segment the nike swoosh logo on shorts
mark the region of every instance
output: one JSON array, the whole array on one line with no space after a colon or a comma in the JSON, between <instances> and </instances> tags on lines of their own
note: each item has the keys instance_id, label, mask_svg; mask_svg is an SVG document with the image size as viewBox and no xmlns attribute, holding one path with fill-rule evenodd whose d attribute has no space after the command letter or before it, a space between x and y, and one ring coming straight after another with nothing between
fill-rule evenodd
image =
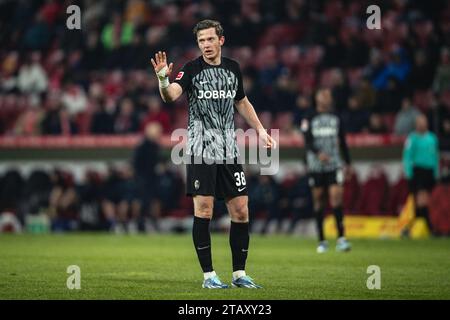
<instances>
[{"instance_id":1,"label":"nike swoosh logo on shorts","mask_svg":"<svg viewBox=\"0 0 450 320\"><path fill-rule=\"evenodd\" d=\"M211 246L207 246L203 247L197 247L198 250L201 250L209 248Z\"/></svg>"},{"instance_id":2,"label":"nike swoosh logo on shorts","mask_svg":"<svg viewBox=\"0 0 450 320\"><path fill-rule=\"evenodd\" d=\"M238 192L241 192L245 189L247 188L245 187L241 188L238 188Z\"/></svg>"}]
</instances>

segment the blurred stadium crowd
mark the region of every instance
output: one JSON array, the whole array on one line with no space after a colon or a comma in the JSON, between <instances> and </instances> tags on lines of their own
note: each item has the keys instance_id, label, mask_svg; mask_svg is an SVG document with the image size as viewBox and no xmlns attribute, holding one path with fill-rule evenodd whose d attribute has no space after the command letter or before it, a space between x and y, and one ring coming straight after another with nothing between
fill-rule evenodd
<instances>
[{"instance_id":1,"label":"blurred stadium crowd","mask_svg":"<svg viewBox=\"0 0 450 320\"><path fill-rule=\"evenodd\" d=\"M0 61L0 133L7 135L127 134L142 131L147 122L158 121L167 133L186 124L186 100L162 107L158 94L157 82L148 60L159 50L166 50L176 69L199 54L191 31L197 20L208 17L220 20L224 25L226 41L224 54L238 60L244 72L245 88L267 127L279 128L288 132L294 129L313 103L311 95L319 85L330 86L333 90L336 110L342 117L348 132L359 132L407 134L412 128L412 120L418 111L426 113L434 130L448 140L450 122L450 6L447 1L409 1L405 0L377 1L381 8L382 30L369 30L366 25L368 1L249 0L175 1L148 0L108 1L104 0L73 2L81 5L82 29L67 30L65 9L72 1L0 1L1 32Z\"/></svg>"},{"instance_id":2,"label":"blurred stadium crowd","mask_svg":"<svg viewBox=\"0 0 450 320\"><path fill-rule=\"evenodd\" d=\"M58 1L1 0L0 5L0 136L130 134L144 133L147 124L158 123L165 135L174 129L187 127L187 103L185 99L163 105L158 93L158 83L149 62L156 51L166 50L177 71L187 61L199 55L191 29L202 18L215 18L223 23L226 38L224 54L239 61L242 69L245 89L266 128L277 128L287 134L297 131L300 121L314 108L313 93L320 86L330 86L337 111L349 133L393 134L406 135L414 129L415 117L420 113L427 114L433 131L439 136L441 151L450 151L450 3L444 0L423 1L401 0L384 1L306 0L213 0L209 1L111 0ZM0 211L13 210L24 221L24 213L48 210L54 230L89 229L120 229L121 222L126 222L127 228L145 230L142 217L149 218L153 228L157 228L158 217L166 215L181 216L189 212L192 201L184 197L183 180L166 162L155 162L150 177L141 182L138 148L130 165L119 168L111 167L106 175L89 171L83 184L75 183L71 173L58 170L50 173L37 171L26 177L13 169L0 176ZM311 215L311 200L305 176L288 177L282 181L250 175L250 213L265 215L269 220L290 217L293 222ZM396 214L407 195L407 183L402 179L390 186L384 172L375 170L373 177L361 184L355 172L347 181L345 208L349 213L362 212L369 214ZM82 30L67 30L65 8L71 4L81 5ZM381 6L382 30L366 29L366 9L371 3ZM246 128L241 118L236 115L237 126Z\"/></svg>"}]
</instances>

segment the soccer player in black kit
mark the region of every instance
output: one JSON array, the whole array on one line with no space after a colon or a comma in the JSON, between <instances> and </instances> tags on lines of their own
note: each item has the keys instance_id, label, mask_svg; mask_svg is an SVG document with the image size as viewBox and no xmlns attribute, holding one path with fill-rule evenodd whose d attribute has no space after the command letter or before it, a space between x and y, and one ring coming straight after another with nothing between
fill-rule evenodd
<instances>
[{"instance_id":1,"label":"soccer player in black kit","mask_svg":"<svg viewBox=\"0 0 450 320\"><path fill-rule=\"evenodd\" d=\"M328 193L330 204L336 220L336 224L338 232L338 237L336 247L336 251L349 251L352 245L346 240L344 232L343 213L342 205L343 195L344 169L340 154L341 150L346 166L350 166L350 158L343 128L339 118L331 112L333 100L330 89L319 89L316 94L316 112L307 119L304 119L301 124L301 130L305 139L306 157L306 161L309 177L309 183L312 190L315 214L319 239L319 244L317 248L317 253L325 253L328 249L328 242L325 240L323 228L324 214L327 204L326 194Z\"/></svg>"},{"instance_id":2,"label":"soccer player in black kit","mask_svg":"<svg viewBox=\"0 0 450 320\"><path fill-rule=\"evenodd\" d=\"M239 112L250 126L257 131L266 148L275 147L275 143L263 127L252 105L245 95L240 68L237 62L221 55L221 49L225 40L222 27L219 22L211 20L203 20L196 25L193 31L202 56L186 63L177 75L174 82L168 83L174 64L167 65L166 53L159 51L152 63L158 78L161 97L166 102L171 102L179 98L184 91L188 97L189 109L187 153L191 158L191 163L187 164L187 194L193 197L194 207L193 240L199 261L204 274L203 288L229 288L219 278L213 269L209 226L213 213L214 198L224 199L231 218L230 235L229 239L232 255L233 274L232 283L233 287L260 288L244 271L249 247L249 223L247 187L242 165L237 161L239 153L234 130L234 107Z\"/></svg>"}]
</instances>

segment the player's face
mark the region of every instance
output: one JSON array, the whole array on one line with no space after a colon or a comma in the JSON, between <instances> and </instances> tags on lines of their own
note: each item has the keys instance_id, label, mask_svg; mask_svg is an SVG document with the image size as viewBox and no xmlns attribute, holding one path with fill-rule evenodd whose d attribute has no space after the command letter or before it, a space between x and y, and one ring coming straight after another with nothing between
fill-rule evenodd
<instances>
[{"instance_id":1,"label":"player's face","mask_svg":"<svg viewBox=\"0 0 450 320\"><path fill-rule=\"evenodd\" d=\"M318 112L326 112L330 110L331 108L332 100L332 96L330 90L322 90L318 92L316 96L316 100L317 108Z\"/></svg>"},{"instance_id":2,"label":"player's face","mask_svg":"<svg viewBox=\"0 0 450 320\"><path fill-rule=\"evenodd\" d=\"M224 42L224 37L219 37L216 32L215 28L210 28L208 29L200 30L197 34L197 41L199 48L201 51L203 56L208 60L215 60L219 56L221 51L221 47Z\"/></svg>"}]
</instances>

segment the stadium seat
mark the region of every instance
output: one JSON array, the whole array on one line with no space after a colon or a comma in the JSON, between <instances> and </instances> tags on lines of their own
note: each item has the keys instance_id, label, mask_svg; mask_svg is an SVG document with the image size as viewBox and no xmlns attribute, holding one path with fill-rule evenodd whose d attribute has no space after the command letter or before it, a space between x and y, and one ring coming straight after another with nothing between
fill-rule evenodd
<instances>
[{"instance_id":1,"label":"stadium seat","mask_svg":"<svg viewBox=\"0 0 450 320\"><path fill-rule=\"evenodd\" d=\"M86 111L85 112L81 112L76 115L76 119L75 119L78 130L78 133L82 135L86 135L89 134L90 127L91 123L92 114L90 112Z\"/></svg>"},{"instance_id":2,"label":"stadium seat","mask_svg":"<svg viewBox=\"0 0 450 320\"><path fill-rule=\"evenodd\" d=\"M423 91L417 91L414 93L413 100L414 105L418 107L420 111L425 112L427 112L431 106L430 103L432 100L433 94L431 90L427 90Z\"/></svg>"},{"instance_id":3,"label":"stadium seat","mask_svg":"<svg viewBox=\"0 0 450 320\"><path fill-rule=\"evenodd\" d=\"M381 215L386 213L386 203L387 199L388 183L386 175L384 171L379 167L372 167L369 177L362 187L361 197L359 198L359 202L357 207L359 214L368 215Z\"/></svg>"},{"instance_id":4,"label":"stadium seat","mask_svg":"<svg viewBox=\"0 0 450 320\"><path fill-rule=\"evenodd\" d=\"M383 122L389 132L393 132L394 130L396 115L395 113L387 113L381 115L383 120Z\"/></svg>"},{"instance_id":5,"label":"stadium seat","mask_svg":"<svg viewBox=\"0 0 450 320\"><path fill-rule=\"evenodd\" d=\"M450 184L438 184L432 193L430 200L430 219L434 227L436 232L441 235L450 235L450 197L449 199L450 191Z\"/></svg>"},{"instance_id":6,"label":"stadium seat","mask_svg":"<svg viewBox=\"0 0 450 320\"><path fill-rule=\"evenodd\" d=\"M409 193L407 180L402 176L394 185L390 187L389 197L388 204L388 211L387 209L388 214L398 216L405 203Z\"/></svg>"},{"instance_id":7,"label":"stadium seat","mask_svg":"<svg viewBox=\"0 0 450 320\"><path fill-rule=\"evenodd\" d=\"M344 185L343 206L346 214L358 214L357 209L358 201L360 194L361 187L358 178L356 171L352 171L349 175L345 180Z\"/></svg>"}]
</instances>

